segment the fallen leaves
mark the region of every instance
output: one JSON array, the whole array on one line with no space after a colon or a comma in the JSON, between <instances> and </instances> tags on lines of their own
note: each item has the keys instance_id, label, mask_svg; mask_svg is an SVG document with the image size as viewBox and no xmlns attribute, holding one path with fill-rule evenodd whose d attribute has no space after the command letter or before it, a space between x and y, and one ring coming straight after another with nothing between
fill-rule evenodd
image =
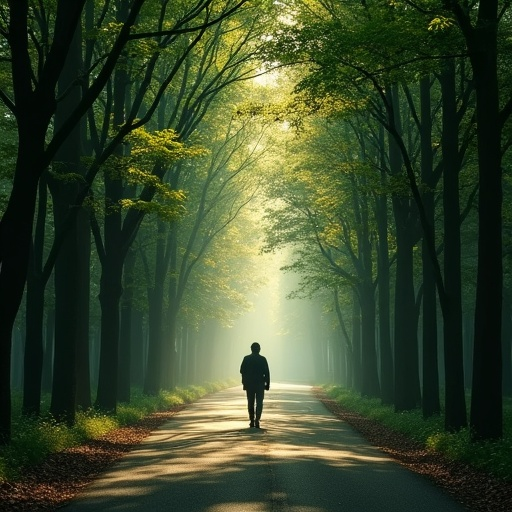
<instances>
[{"instance_id":1,"label":"fallen leaves","mask_svg":"<svg viewBox=\"0 0 512 512\"><path fill-rule=\"evenodd\" d=\"M466 464L449 460L438 453L426 450L423 446L413 441L401 434L393 431L372 420L345 409L338 403L326 396L321 389L315 389L316 395L333 414L350 425L374 445L377 446L398 462L411 470L424 476L453 496L456 500L473 512L512 512L512 484L478 471Z\"/></svg>"},{"instance_id":2,"label":"fallen leaves","mask_svg":"<svg viewBox=\"0 0 512 512\"><path fill-rule=\"evenodd\" d=\"M100 439L90 441L83 445L52 454L39 465L26 469L23 477L20 481L0 483L0 509L4 512L26 512L53 511L62 506L78 494L85 486L109 467L123 455L135 447L154 430L174 416L183 407L178 407L170 411L154 413L133 426L116 429Z\"/></svg>"}]
</instances>

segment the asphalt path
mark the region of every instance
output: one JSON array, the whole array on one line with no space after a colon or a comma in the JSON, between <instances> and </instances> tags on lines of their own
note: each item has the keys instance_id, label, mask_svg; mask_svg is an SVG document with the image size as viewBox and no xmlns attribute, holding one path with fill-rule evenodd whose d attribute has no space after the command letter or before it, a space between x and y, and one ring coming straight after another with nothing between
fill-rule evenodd
<instances>
[{"instance_id":1,"label":"asphalt path","mask_svg":"<svg viewBox=\"0 0 512 512\"><path fill-rule=\"evenodd\" d=\"M136 449L87 487L81 495L63 508L64 512L319 512L463 512L465 508L424 478L407 470L389 458L377 448L370 445L348 425L334 417L313 395L309 386L277 384L266 394L260 429L249 428L246 410L245 394L240 387L225 390L206 397L187 407L166 424L154 432Z\"/></svg>"}]
</instances>

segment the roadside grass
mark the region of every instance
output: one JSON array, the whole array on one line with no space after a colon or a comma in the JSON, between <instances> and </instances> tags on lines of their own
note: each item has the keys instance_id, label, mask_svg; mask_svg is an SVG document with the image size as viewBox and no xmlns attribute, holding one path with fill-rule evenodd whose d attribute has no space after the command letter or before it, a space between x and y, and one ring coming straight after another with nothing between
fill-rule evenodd
<instances>
[{"instance_id":1,"label":"roadside grass","mask_svg":"<svg viewBox=\"0 0 512 512\"><path fill-rule=\"evenodd\" d=\"M444 417L440 415L424 420L421 410L416 410L399 413L394 412L393 406L382 405L380 399L363 398L360 394L342 387L325 384L324 389L327 395L346 408L378 422L387 427L401 433L418 442L430 450L434 450L452 460L456 460L471 464L473 467L500 478L512 482L512 399L508 398L504 399L504 419L503 426L504 434L502 439L496 441L476 442L471 441L468 428L456 433L449 433L444 431Z\"/></svg>"},{"instance_id":2,"label":"roadside grass","mask_svg":"<svg viewBox=\"0 0 512 512\"><path fill-rule=\"evenodd\" d=\"M236 385L237 381L229 380L220 382L206 383L200 386L178 387L170 391L162 391L156 396L146 396L138 389L132 390L130 403L119 403L115 415L108 415L93 409L77 412L75 425L70 427L55 421L48 412L50 400L49 396L44 397L42 403L42 415L38 418L29 418L21 414L22 395L14 394L12 398L12 441L8 446L0 447L0 482L13 481L20 477L24 468L42 462L46 456L84 443L89 440L97 439L117 428L132 425L155 412L167 411L185 404L191 403L208 394Z\"/></svg>"}]
</instances>

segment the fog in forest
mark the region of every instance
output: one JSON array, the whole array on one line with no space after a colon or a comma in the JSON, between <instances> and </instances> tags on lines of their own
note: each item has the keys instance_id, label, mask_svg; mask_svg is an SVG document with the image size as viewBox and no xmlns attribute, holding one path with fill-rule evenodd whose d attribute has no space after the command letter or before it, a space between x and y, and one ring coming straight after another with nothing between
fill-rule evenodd
<instances>
[{"instance_id":1,"label":"fog in forest","mask_svg":"<svg viewBox=\"0 0 512 512\"><path fill-rule=\"evenodd\" d=\"M286 296L297 287L297 276L280 271L280 267L287 262L287 254L261 255L261 264L265 265L268 282L248 298L253 305L251 310L236 320L232 328L221 329L219 336L222 340L219 345L225 347L225 353L216 353L212 362L215 376L224 373L239 379L239 368L243 357L250 353L250 346L254 341L261 344L261 354L268 359L272 382L286 382L310 384L316 382L315 361L321 346L315 351L315 331L319 318L318 310L310 300L291 299Z\"/></svg>"}]
</instances>

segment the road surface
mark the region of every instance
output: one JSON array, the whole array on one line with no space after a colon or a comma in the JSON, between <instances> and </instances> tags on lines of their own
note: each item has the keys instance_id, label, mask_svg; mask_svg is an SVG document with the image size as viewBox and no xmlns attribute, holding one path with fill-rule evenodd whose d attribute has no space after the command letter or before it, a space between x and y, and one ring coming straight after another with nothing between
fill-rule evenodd
<instances>
[{"instance_id":1,"label":"road surface","mask_svg":"<svg viewBox=\"0 0 512 512\"><path fill-rule=\"evenodd\" d=\"M210 395L187 407L88 487L81 495L61 510L65 512L333 512L461 512L467 510L425 479L394 462L378 449L370 445L348 425L334 417L313 395L309 386L277 384L266 394L260 430L248 427L245 396L240 386Z\"/></svg>"}]
</instances>

